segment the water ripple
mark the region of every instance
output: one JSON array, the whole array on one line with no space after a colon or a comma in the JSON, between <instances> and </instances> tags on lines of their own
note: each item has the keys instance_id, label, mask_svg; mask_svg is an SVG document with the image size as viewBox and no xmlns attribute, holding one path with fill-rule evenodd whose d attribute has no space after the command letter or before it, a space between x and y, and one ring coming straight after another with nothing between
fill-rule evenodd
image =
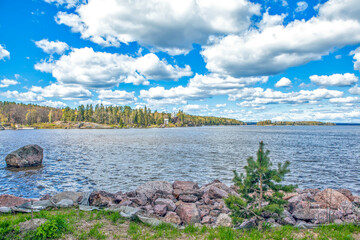
<instances>
[{"instance_id":1,"label":"water ripple","mask_svg":"<svg viewBox=\"0 0 360 240\"><path fill-rule=\"evenodd\" d=\"M347 188L360 195L360 128L356 126L291 126L287 127L229 126L227 127L177 128L173 129L131 129L109 130L44 130L0 131L0 193L14 194L19 196L36 197L48 193L69 190L88 190L101 189L112 192L134 190L139 184L152 180L162 180L173 181L178 179L198 181L201 185L217 178L231 185L232 170L236 169L241 172L248 156L255 155L259 141L263 140L271 151L271 158L274 163L291 160L291 172L286 180L288 183L297 184L301 187L318 187ZM25 145L37 143L44 148L44 168L13 172L6 169L4 158L11 151Z\"/></svg>"}]
</instances>

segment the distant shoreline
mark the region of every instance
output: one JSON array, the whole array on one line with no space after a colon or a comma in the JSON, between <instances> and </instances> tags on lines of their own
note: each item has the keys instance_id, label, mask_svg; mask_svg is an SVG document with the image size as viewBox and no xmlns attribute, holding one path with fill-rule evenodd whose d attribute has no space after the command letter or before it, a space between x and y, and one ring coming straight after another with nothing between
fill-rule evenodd
<instances>
[{"instance_id":1,"label":"distant shoreline","mask_svg":"<svg viewBox=\"0 0 360 240\"><path fill-rule=\"evenodd\" d=\"M310 125L302 124L304 125L299 124L287 125L272 124L266 125L259 125L256 123L247 123L244 125L212 125L190 126L172 126L168 125L164 126L157 126L139 127L135 126L121 127L102 124L98 124L92 123L96 125L94 126L84 126L86 127L81 126L79 127L80 123L76 123L74 124L63 126L48 126L44 125L40 126L31 126L17 127L19 128L13 127L4 127L4 129L0 129L1 130L26 130L53 129L62 129L66 130L73 129L142 129L165 128L177 128L200 127L212 127L223 126L221 127L228 126L249 126L270 127L277 126L281 127L304 126L360 126L360 123L345 123L323 124L314 124Z\"/></svg>"}]
</instances>

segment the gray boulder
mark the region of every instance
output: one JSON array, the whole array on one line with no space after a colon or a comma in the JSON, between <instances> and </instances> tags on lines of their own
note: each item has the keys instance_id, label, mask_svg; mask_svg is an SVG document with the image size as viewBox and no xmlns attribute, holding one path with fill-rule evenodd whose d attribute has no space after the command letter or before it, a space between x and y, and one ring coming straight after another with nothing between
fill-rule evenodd
<instances>
[{"instance_id":1,"label":"gray boulder","mask_svg":"<svg viewBox=\"0 0 360 240\"><path fill-rule=\"evenodd\" d=\"M31 206L31 202L27 202L17 207L20 208L26 209L30 209L32 208L37 210L41 210L45 209L49 207L53 207L55 205L49 200L42 200L38 201L34 201L32 205Z\"/></svg>"},{"instance_id":2,"label":"gray boulder","mask_svg":"<svg viewBox=\"0 0 360 240\"><path fill-rule=\"evenodd\" d=\"M43 150L40 146L36 145L28 145L18 149L7 155L5 159L8 168L16 168L31 167L40 166L42 165L43 155Z\"/></svg>"},{"instance_id":3,"label":"gray boulder","mask_svg":"<svg viewBox=\"0 0 360 240\"><path fill-rule=\"evenodd\" d=\"M141 195L142 194L151 199L155 194L155 193L159 192L163 194L170 195L171 195L173 191L173 187L172 186L169 182L163 181L150 181L139 186L136 190L137 195Z\"/></svg>"},{"instance_id":4,"label":"gray boulder","mask_svg":"<svg viewBox=\"0 0 360 240\"><path fill-rule=\"evenodd\" d=\"M79 192L69 191L65 191L60 193L59 193L53 196L50 200L54 202L55 203L57 203L64 199L71 199L74 203L78 203L81 198L82 200L83 194L84 193Z\"/></svg>"},{"instance_id":5,"label":"gray boulder","mask_svg":"<svg viewBox=\"0 0 360 240\"><path fill-rule=\"evenodd\" d=\"M168 199L159 198L155 201L155 205L166 205L168 210L171 211L175 211L176 207L175 203L172 200Z\"/></svg>"},{"instance_id":6,"label":"gray boulder","mask_svg":"<svg viewBox=\"0 0 360 240\"><path fill-rule=\"evenodd\" d=\"M73 200L69 199L62 199L61 201L57 203L57 207L64 208L68 208L74 206L74 204Z\"/></svg>"},{"instance_id":7,"label":"gray boulder","mask_svg":"<svg viewBox=\"0 0 360 240\"><path fill-rule=\"evenodd\" d=\"M7 207L0 207L0 213L11 213L12 212L11 208Z\"/></svg>"},{"instance_id":8,"label":"gray boulder","mask_svg":"<svg viewBox=\"0 0 360 240\"><path fill-rule=\"evenodd\" d=\"M257 226L257 222L255 217L252 218L248 220L245 220L237 227L234 228L241 229L248 229L253 228Z\"/></svg>"}]
</instances>

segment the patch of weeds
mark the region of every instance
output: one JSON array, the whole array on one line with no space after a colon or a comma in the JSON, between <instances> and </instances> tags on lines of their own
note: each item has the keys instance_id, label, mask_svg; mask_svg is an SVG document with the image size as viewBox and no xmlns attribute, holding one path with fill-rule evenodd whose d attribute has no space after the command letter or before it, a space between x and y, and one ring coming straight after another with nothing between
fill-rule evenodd
<instances>
[{"instance_id":1,"label":"patch of weeds","mask_svg":"<svg viewBox=\"0 0 360 240\"><path fill-rule=\"evenodd\" d=\"M155 234L151 236L151 239L157 239L162 237L171 238L175 238L180 236L181 235L179 230L175 227L172 225L168 223L162 223L157 226L153 226L152 229L155 230Z\"/></svg>"},{"instance_id":2,"label":"patch of weeds","mask_svg":"<svg viewBox=\"0 0 360 240\"><path fill-rule=\"evenodd\" d=\"M345 240L349 240L353 239L353 234L356 233L360 232L360 226L359 226L352 224L329 224L331 225L322 226L314 230L314 232L318 233L317 239L334 239Z\"/></svg>"},{"instance_id":3,"label":"patch of weeds","mask_svg":"<svg viewBox=\"0 0 360 240\"><path fill-rule=\"evenodd\" d=\"M102 210L101 213L104 217L114 223L114 224L118 222L121 224L125 222L126 220L125 218L121 216L119 212L107 211Z\"/></svg>"},{"instance_id":4,"label":"patch of weeds","mask_svg":"<svg viewBox=\"0 0 360 240\"><path fill-rule=\"evenodd\" d=\"M52 239L61 237L63 233L69 232L70 228L67 221L66 220L65 216L61 215L57 215L50 219L36 229L35 235L35 239Z\"/></svg>"},{"instance_id":5,"label":"patch of weeds","mask_svg":"<svg viewBox=\"0 0 360 240\"><path fill-rule=\"evenodd\" d=\"M194 234L200 231L200 230L199 228L194 226L195 225L187 225L184 229L184 233L191 234L193 235Z\"/></svg>"},{"instance_id":6,"label":"patch of weeds","mask_svg":"<svg viewBox=\"0 0 360 240\"><path fill-rule=\"evenodd\" d=\"M81 234L77 236L77 239L82 240L86 240L90 238L99 239L99 240L103 239L107 238L106 237L99 229L103 227L103 224L101 223L97 223L93 225L93 227L88 231L90 232L84 232L86 231L81 232Z\"/></svg>"},{"instance_id":7,"label":"patch of weeds","mask_svg":"<svg viewBox=\"0 0 360 240\"><path fill-rule=\"evenodd\" d=\"M130 222L129 226L128 231L127 231L130 236L135 240L140 238L141 234L142 234L140 226L136 223L134 222Z\"/></svg>"},{"instance_id":8,"label":"patch of weeds","mask_svg":"<svg viewBox=\"0 0 360 240\"><path fill-rule=\"evenodd\" d=\"M105 239L106 237L105 235L101 233L99 229L103 227L103 224L101 223L96 223L90 230L88 234L89 237L92 237L96 239Z\"/></svg>"}]
</instances>

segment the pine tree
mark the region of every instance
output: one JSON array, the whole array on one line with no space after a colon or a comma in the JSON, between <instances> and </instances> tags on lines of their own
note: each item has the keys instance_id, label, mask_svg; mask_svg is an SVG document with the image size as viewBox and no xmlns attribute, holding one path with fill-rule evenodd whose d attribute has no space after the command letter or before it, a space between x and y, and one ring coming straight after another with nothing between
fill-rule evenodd
<instances>
[{"instance_id":1,"label":"pine tree","mask_svg":"<svg viewBox=\"0 0 360 240\"><path fill-rule=\"evenodd\" d=\"M290 172L289 167L290 163L288 160L283 164L279 163L277 169L273 169L269 156L270 150L264 150L264 144L261 140L257 154L257 160L250 156L247 160L247 166L244 167L245 171L245 174L238 174L236 170L234 172L234 176L233 180L238 189L239 197L232 195L224 201L232 211L231 215L234 223L242 222L245 219L255 217L259 220L262 220L264 215L272 214L274 218L277 217L283 212L283 208L287 201L283 200L284 192L290 192L294 190L295 186L291 185L282 185L280 181L283 181L286 174Z\"/></svg>"}]
</instances>

